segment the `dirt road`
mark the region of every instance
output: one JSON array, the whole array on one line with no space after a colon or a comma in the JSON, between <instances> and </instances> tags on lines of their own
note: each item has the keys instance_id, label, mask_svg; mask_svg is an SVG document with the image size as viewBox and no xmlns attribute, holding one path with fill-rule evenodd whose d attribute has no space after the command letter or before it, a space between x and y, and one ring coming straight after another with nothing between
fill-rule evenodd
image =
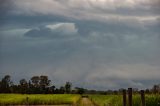
<instances>
[{"instance_id":1,"label":"dirt road","mask_svg":"<svg viewBox=\"0 0 160 106\"><path fill-rule=\"evenodd\" d=\"M80 106L95 106L92 102L92 101L87 98L82 98L80 104Z\"/></svg>"}]
</instances>

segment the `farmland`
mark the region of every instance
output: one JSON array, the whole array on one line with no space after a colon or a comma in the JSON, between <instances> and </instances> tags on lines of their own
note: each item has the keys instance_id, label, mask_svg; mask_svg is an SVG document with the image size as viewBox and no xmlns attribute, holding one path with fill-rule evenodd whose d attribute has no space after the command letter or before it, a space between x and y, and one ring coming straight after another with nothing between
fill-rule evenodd
<instances>
[{"instance_id":1,"label":"farmland","mask_svg":"<svg viewBox=\"0 0 160 106\"><path fill-rule=\"evenodd\" d=\"M21 79L19 84L16 84L12 83L11 76L7 75L0 81L0 106L7 105L62 105L83 106L133 106L160 106L160 85L154 85L151 89L141 90L130 88L126 89L112 90L104 91L90 90L82 88L76 87L72 90L72 84L71 82L67 82L63 85L59 87L54 86L56 85L51 85L51 80L49 80L48 76L43 75L39 76L34 76L30 78L30 80Z\"/></svg>"},{"instance_id":2,"label":"farmland","mask_svg":"<svg viewBox=\"0 0 160 106\"><path fill-rule=\"evenodd\" d=\"M95 106L117 106L122 106L123 102L122 102L123 100L122 95L102 95L98 94L86 95L89 97L85 99L82 99L80 95L76 94L29 94L0 94L0 105L23 105L27 104L32 105L69 105L78 104L75 106L81 106L81 105L85 106L89 106L84 104L92 104L91 106L94 106L93 104L95 104ZM146 102L146 106L159 106L158 103L160 103L160 95L156 94L158 95L150 94L151 95L146 94L145 96ZM134 95L133 96L133 106L141 106L141 99L140 95L136 94ZM83 102L85 101L86 103Z\"/></svg>"},{"instance_id":3,"label":"farmland","mask_svg":"<svg viewBox=\"0 0 160 106\"><path fill-rule=\"evenodd\" d=\"M123 105L122 100L123 102L122 95L89 95L89 97L93 102L99 106L104 106L104 105L108 106L106 105L111 106L109 105L114 106L121 106ZM147 95L145 96L146 102L146 106L160 106L158 105L160 102L160 95L156 94L158 95L150 94L152 95ZM133 96L133 106L141 106L141 100L140 95L136 95L138 94L134 95Z\"/></svg>"},{"instance_id":4,"label":"farmland","mask_svg":"<svg viewBox=\"0 0 160 106\"><path fill-rule=\"evenodd\" d=\"M27 104L34 105L57 105L70 104L74 104L80 99L80 95L66 94L53 94L55 95L51 94L53 95L49 94L34 94L30 95L26 94L22 95L24 94L0 94L0 105L23 105Z\"/></svg>"}]
</instances>

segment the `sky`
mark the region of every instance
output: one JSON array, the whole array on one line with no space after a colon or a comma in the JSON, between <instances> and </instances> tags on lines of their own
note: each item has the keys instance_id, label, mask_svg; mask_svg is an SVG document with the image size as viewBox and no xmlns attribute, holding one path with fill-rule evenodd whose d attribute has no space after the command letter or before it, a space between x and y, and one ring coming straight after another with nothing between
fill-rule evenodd
<instances>
[{"instance_id":1,"label":"sky","mask_svg":"<svg viewBox=\"0 0 160 106\"><path fill-rule=\"evenodd\" d=\"M151 88L153 84L160 84L160 6L160 0L0 0L0 78L9 74L14 81L17 82L21 79L24 78L28 79L35 75L47 75L52 80L52 84L59 86L64 84L66 81L70 81L75 86L100 90L126 88L131 87L140 89Z\"/></svg>"}]
</instances>

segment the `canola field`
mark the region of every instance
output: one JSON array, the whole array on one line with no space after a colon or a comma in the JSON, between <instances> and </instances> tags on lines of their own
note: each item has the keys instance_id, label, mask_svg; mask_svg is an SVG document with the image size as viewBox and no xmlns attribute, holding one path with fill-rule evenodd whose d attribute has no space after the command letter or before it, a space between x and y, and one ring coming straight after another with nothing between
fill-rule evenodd
<instances>
[{"instance_id":1,"label":"canola field","mask_svg":"<svg viewBox=\"0 0 160 106\"><path fill-rule=\"evenodd\" d=\"M21 94L0 94L0 105L27 105L25 104L30 105L56 105L71 104L75 104L81 97L80 95L68 94L30 94L32 95L24 94L25 95Z\"/></svg>"}]
</instances>

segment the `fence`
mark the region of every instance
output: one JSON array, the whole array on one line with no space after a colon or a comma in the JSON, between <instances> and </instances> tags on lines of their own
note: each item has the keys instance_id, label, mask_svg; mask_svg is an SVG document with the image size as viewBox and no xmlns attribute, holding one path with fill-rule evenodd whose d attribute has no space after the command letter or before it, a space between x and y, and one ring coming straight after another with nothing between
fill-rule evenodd
<instances>
[{"instance_id":1,"label":"fence","mask_svg":"<svg viewBox=\"0 0 160 106\"><path fill-rule=\"evenodd\" d=\"M128 92L128 93L127 92L127 90L124 89L123 92L123 106L127 106L127 94L128 94L128 104L130 106L132 106L132 88L128 88ZM145 101L145 95L144 90L141 90L140 93L141 96L141 100L142 106L146 106Z\"/></svg>"}]
</instances>

